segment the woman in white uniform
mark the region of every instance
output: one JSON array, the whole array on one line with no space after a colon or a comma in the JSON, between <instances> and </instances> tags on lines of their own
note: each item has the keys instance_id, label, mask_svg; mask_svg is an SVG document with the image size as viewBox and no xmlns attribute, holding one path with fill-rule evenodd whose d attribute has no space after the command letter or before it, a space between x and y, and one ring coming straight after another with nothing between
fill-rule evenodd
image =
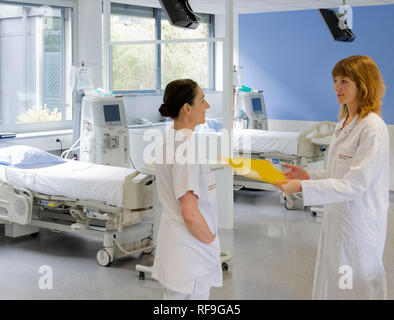
<instances>
[{"instance_id":1,"label":"woman in white uniform","mask_svg":"<svg viewBox=\"0 0 394 320\"><path fill-rule=\"evenodd\" d=\"M202 164L198 158L191 156L195 150L192 144L192 132L197 125L205 122L205 112L210 106L205 100L203 91L194 81L187 79L180 79L167 84L164 95L164 101L159 110L162 116L171 117L174 121L173 127L169 128L166 132L163 145L163 164L156 164L157 186L159 200L162 206L162 213L158 235L157 244L152 276L165 286L164 299L178 300L185 299L209 300L210 288L222 286L222 274L220 254L220 246L217 231L217 210L215 177L206 164ZM185 150L190 157L184 158Z\"/></svg>"},{"instance_id":2,"label":"woman in white uniform","mask_svg":"<svg viewBox=\"0 0 394 320\"><path fill-rule=\"evenodd\" d=\"M299 167L287 165L290 170L284 173L289 180L279 187L285 193L303 192L304 206L324 205L324 215L318 249L313 290L313 299L387 299L385 271L382 260L386 237L387 215L389 204L389 145L388 130L381 116L381 102L385 88L380 72L373 60L369 57L356 55L343 59L336 64L332 72L337 99L341 106L338 123L329 150L327 171L306 171Z\"/></svg>"}]
</instances>

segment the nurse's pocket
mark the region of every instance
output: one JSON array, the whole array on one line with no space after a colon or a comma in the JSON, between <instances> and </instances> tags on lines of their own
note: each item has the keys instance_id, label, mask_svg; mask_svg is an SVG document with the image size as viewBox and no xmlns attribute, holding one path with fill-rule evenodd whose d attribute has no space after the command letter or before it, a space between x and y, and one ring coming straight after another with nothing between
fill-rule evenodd
<instances>
[{"instance_id":1,"label":"nurse's pocket","mask_svg":"<svg viewBox=\"0 0 394 320\"><path fill-rule=\"evenodd\" d=\"M353 159L355 151L351 148L339 148L335 156L335 169L336 177L338 178L342 178L349 170L351 166Z\"/></svg>"}]
</instances>

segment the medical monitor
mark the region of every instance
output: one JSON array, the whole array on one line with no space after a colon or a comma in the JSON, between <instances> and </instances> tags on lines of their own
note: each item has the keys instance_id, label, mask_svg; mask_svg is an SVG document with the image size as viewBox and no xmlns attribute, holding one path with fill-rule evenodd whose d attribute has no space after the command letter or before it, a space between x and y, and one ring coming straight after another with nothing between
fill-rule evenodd
<instances>
[{"instance_id":1,"label":"medical monitor","mask_svg":"<svg viewBox=\"0 0 394 320\"><path fill-rule=\"evenodd\" d=\"M192 10L187 0L160 0L160 3L166 14L169 20L170 24L176 26L190 29L194 29L198 27L199 23L196 16Z\"/></svg>"},{"instance_id":2,"label":"medical monitor","mask_svg":"<svg viewBox=\"0 0 394 320\"><path fill-rule=\"evenodd\" d=\"M118 122L118 124L121 120L119 106L118 104L105 105L105 104L103 105L104 111L104 118L105 122L112 122L110 123Z\"/></svg>"},{"instance_id":3,"label":"medical monitor","mask_svg":"<svg viewBox=\"0 0 394 320\"><path fill-rule=\"evenodd\" d=\"M252 104L252 109L254 113L263 113L262 106L262 102L260 97L253 97L255 98L251 98Z\"/></svg>"},{"instance_id":4,"label":"medical monitor","mask_svg":"<svg viewBox=\"0 0 394 320\"><path fill-rule=\"evenodd\" d=\"M325 22L331 34L336 41L348 42L352 42L355 38L354 34L353 34L351 29L347 28L343 29L340 28L339 23L339 19L338 14L336 11L329 9L319 9L319 11Z\"/></svg>"}]
</instances>

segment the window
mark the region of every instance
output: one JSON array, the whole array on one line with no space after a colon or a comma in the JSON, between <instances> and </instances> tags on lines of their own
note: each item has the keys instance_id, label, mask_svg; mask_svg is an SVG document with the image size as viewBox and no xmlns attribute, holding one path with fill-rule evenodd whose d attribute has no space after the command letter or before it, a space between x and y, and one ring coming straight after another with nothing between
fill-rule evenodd
<instances>
[{"instance_id":1,"label":"window","mask_svg":"<svg viewBox=\"0 0 394 320\"><path fill-rule=\"evenodd\" d=\"M0 131L11 131L20 132L57 129L71 127L72 111L72 91L68 88L67 73L72 64L71 55L72 49L71 42L72 8L54 7L43 5L0 1Z\"/></svg>"},{"instance_id":2,"label":"window","mask_svg":"<svg viewBox=\"0 0 394 320\"><path fill-rule=\"evenodd\" d=\"M180 78L192 78L204 89L214 89L214 44L212 40L214 36L214 15L198 14L203 18L197 29L191 30L175 27L170 24L163 10L159 9L111 3L111 39L109 56L110 61L109 84L111 90L125 92L155 92L163 90L170 81Z\"/></svg>"}]
</instances>

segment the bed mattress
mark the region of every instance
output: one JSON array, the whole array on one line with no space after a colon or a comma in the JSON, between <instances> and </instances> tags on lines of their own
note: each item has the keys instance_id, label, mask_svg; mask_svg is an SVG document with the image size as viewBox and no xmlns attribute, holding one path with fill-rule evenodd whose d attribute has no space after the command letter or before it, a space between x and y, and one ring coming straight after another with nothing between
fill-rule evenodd
<instances>
[{"instance_id":1,"label":"bed mattress","mask_svg":"<svg viewBox=\"0 0 394 320\"><path fill-rule=\"evenodd\" d=\"M28 189L32 191L49 195L55 195L74 199L87 200L95 200L102 201L108 205L112 205L122 207L123 203L123 190L125 177L136 170L133 169L118 167L107 166L84 162L71 160L64 163L48 166L23 168L0 166L0 177L14 186Z\"/></svg>"},{"instance_id":2,"label":"bed mattress","mask_svg":"<svg viewBox=\"0 0 394 320\"><path fill-rule=\"evenodd\" d=\"M267 153L270 152L279 152L286 155L298 155L298 143L299 137L301 133L297 132L266 131L265 130L249 129L234 129L233 140L233 146L234 150L245 151L245 141L250 141L245 138L250 138L251 146L251 152Z\"/></svg>"},{"instance_id":3,"label":"bed mattress","mask_svg":"<svg viewBox=\"0 0 394 320\"><path fill-rule=\"evenodd\" d=\"M235 151L239 151L257 153L261 153L278 152L286 155L297 156L298 154L298 143L301 132L295 132L269 131L254 129L233 129L233 147ZM222 136L222 132L206 132L200 131L195 133L197 137L208 136ZM250 140L250 147L248 144Z\"/></svg>"}]
</instances>

